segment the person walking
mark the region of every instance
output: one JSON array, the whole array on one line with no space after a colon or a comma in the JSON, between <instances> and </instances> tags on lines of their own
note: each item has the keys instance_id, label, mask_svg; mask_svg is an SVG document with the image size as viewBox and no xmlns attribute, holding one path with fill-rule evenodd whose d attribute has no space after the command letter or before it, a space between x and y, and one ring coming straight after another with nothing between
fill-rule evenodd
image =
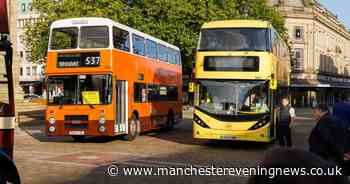
<instances>
[{"instance_id":1,"label":"person walking","mask_svg":"<svg viewBox=\"0 0 350 184\"><path fill-rule=\"evenodd\" d=\"M328 106L324 104L318 104L312 109L312 114L314 118L317 122L316 126L313 129L309 137L309 151L313 152L321 157L326 160L337 164L342 166L344 159L344 151L346 134L345 131L346 131L342 124L337 122L335 118L330 115Z\"/></svg>"},{"instance_id":2,"label":"person walking","mask_svg":"<svg viewBox=\"0 0 350 184\"><path fill-rule=\"evenodd\" d=\"M287 98L283 98L282 101L281 105L278 109L277 118L277 133L279 144L282 147L286 147L284 146L291 147L292 147L292 140L290 124L294 122L295 116L295 112L294 108L290 106L289 99Z\"/></svg>"},{"instance_id":3,"label":"person walking","mask_svg":"<svg viewBox=\"0 0 350 184\"><path fill-rule=\"evenodd\" d=\"M343 168L347 175L349 175L350 173L350 126L350 95L343 95L341 99L341 101L334 105L333 111L333 115L338 121L337 122L342 124L346 129L345 133L346 133L345 143L344 152L345 153L344 158L344 163Z\"/></svg>"}]
</instances>

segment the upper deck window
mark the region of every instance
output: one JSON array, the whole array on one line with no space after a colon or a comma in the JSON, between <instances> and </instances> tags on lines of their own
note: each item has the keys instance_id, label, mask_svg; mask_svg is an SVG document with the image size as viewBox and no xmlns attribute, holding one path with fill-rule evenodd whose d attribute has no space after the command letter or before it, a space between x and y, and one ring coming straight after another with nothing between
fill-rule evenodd
<instances>
[{"instance_id":1,"label":"upper deck window","mask_svg":"<svg viewBox=\"0 0 350 184\"><path fill-rule=\"evenodd\" d=\"M159 44L158 45L158 59L162 61L167 62L168 58L167 51L167 47L163 45Z\"/></svg>"},{"instance_id":2,"label":"upper deck window","mask_svg":"<svg viewBox=\"0 0 350 184\"><path fill-rule=\"evenodd\" d=\"M269 36L268 35L268 29L262 28L220 28L218 29L205 29L201 31L201 34L199 48L200 51L268 51Z\"/></svg>"},{"instance_id":3,"label":"upper deck window","mask_svg":"<svg viewBox=\"0 0 350 184\"><path fill-rule=\"evenodd\" d=\"M109 47L109 34L108 27L104 26L88 26L86 27L81 27L80 34L80 45L79 43L80 48L105 48Z\"/></svg>"},{"instance_id":4,"label":"upper deck window","mask_svg":"<svg viewBox=\"0 0 350 184\"><path fill-rule=\"evenodd\" d=\"M56 28L52 30L51 41L51 43L50 48L55 50L66 49L70 49L77 48L78 32L78 28L70 27L71 28L66 27L68 28Z\"/></svg>"},{"instance_id":5,"label":"upper deck window","mask_svg":"<svg viewBox=\"0 0 350 184\"><path fill-rule=\"evenodd\" d=\"M129 32L118 28L117 27L113 27L113 40L114 48L115 48L126 51L130 51L130 45L129 36Z\"/></svg>"},{"instance_id":6,"label":"upper deck window","mask_svg":"<svg viewBox=\"0 0 350 184\"><path fill-rule=\"evenodd\" d=\"M133 52L138 55L145 56L145 39L143 37L136 35L133 34Z\"/></svg>"},{"instance_id":7,"label":"upper deck window","mask_svg":"<svg viewBox=\"0 0 350 184\"><path fill-rule=\"evenodd\" d=\"M151 40L146 40L146 55L151 58L156 59L157 59L157 43Z\"/></svg>"}]
</instances>

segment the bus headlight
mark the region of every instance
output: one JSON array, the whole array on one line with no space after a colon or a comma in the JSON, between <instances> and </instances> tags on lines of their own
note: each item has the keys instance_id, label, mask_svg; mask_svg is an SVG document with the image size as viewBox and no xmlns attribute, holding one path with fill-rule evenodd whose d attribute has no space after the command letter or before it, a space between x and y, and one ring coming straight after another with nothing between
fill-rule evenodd
<instances>
[{"instance_id":1,"label":"bus headlight","mask_svg":"<svg viewBox=\"0 0 350 184\"><path fill-rule=\"evenodd\" d=\"M50 134L51 133L55 132L55 127L54 126L50 126L48 130L49 130Z\"/></svg>"},{"instance_id":2,"label":"bus headlight","mask_svg":"<svg viewBox=\"0 0 350 184\"><path fill-rule=\"evenodd\" d=\"M54 125L55 123L55 118L54 117L50 117L49 120L50 125Z\"/></svg>"},{"instance_id":3,"label":"bus headlight","mask_svg":"<svg viewBox=\"0 0 350 184\"><path fill-rule=\"evenodd\" d=\"M106 130L105 126L100 126L98 129L100 133L102 133L106 131Z\"/></svg>"},{"instance_id":4,"label":"bus headlight","mask_svg":"<svg viewBox=\"0 0 350 184\"><path fill-rule=\"evenodd\" d=\"M211 128L205 123L204 122L204 121L200 119L197 115L194 115L193 120L194 122L204 128Z\"/></svg>"},{"instance_id":5,"label":"bus headlight","mask_svg":"<svg viewBox=\"0 0 350 184\"><path fill-rule=\"evenodd\" d=\"M269 121L269 119L264 118L260 120L250 128L248 129L251 130L255 130L260 128L266 125Z\"/></svg>"},{"instance_id":6,"label":"bus headlight","mask_svg":"<svg viewBox=\"0 0 350 184\"><path fill-rule=\"evenodd\" d=\"M103 117L102 116L99 120L99 124L104 125L105 123L105 118Z\"/></svg>"}]
</instances>

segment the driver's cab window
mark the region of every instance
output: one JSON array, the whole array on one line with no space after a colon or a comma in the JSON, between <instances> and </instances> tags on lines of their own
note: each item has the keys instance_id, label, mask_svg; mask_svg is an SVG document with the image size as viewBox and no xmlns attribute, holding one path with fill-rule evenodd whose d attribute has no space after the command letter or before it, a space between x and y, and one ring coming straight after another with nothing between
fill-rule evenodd
<instances>
[{"instance_id":1,"label":"driver's cab window","mask_svg":"<svg viewBox=\"0 0 350 184\"><path fill-rule=\"evenodd\" d=\"M244 104L241 110L242 111L252 112L257 113L265 113L269 112L268 102L267 95L267 87L265 86L257 86L253 88L248 92L246 98L245 96Z\"/></svg>"},{"instance_id":2,"label":"driver's cab window","mask_svg":"<svg viewBox=\"0 0 350 184\"><path fill-rule=\"evenodd\" d=\"M6 82L8 81L7 77L6 68L5 62L4 53L0 51L0 90L0 116L2 115L6 115L10 114L9 100L8 91L8 85Z\"/></svg>"}]
</instances>

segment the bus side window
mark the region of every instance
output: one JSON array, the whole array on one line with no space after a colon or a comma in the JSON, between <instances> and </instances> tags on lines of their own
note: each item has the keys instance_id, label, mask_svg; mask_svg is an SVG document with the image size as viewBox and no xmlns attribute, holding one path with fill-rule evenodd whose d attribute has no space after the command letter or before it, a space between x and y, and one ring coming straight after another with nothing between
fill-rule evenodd
<instances>
[{"instance_id":1,"label":"bus side window","mask_svg":"<svg viewBox=\"0 0 350 184\"><path fill-rule=\"evenodd\" d=\"M126 51L128 51L129 53L130 49L129 36L129 32L126 31L118 28L117 27L113 27L113 42L114 48Z\"/></svg>"},{"instance_id":2,"label":"bus side window","mask_svg":"<svg viewBox=\"0 0 350 184\"><path fill-rule=\"evenodd\" d=\"M168 57L167 53L167 49L164 45L158 44L158 59L162 61L167 62L167 57Z\"/></svg>"},{"instance_id":3,"label":"bus side window","mask_svg":"<svg viewBox=\"0 0 350 184\"><path fill-rule=\"evenodd\" d=\"M181 59L180 52L178 51L176 51L175 54L176 63L181 66Z\"/></svg>"},{"instance_id":4,"label":"bus side window","mask_svg":"<svg viewBox=\"0 0 350 184\"><path fill-rule=\"evenodd\" d=\"M148 102L146 101L148 101L147 96L147 91L146 84L140 83L135 83L134 86L134 101L138 103Z\"/></svg>"},{"instance_id":5,"label":"bus side window","mask_svg":"<svg viewBox=\"0 0 350 184\"><path fill-rule=\"evenodd\" d=\"M134 54L141 55L141 56L145 56L145 39L143 37L136 35L133 34L133 50Z\"/></svg>"},{"instance_id":6,"label":"bus side window","mask_svg":"<svg viewBox=\"0 0 350 184\"><path fill-rule=\"evenodd\" d=\"M169 47L169 52L167 53L169 53L168 57L169 61L169 63L174 64L176 64L176 54L175 56L176 53L174 49L170 49Z\"/></svg>"},{"instance_id":7,"label":"bus side window","mask_svg":"<svg viewBox=\"0 0 350 184\"><path fill-rule=\"evenodd\" d=\"M156 42L147 39L146 42L146 56L154 59L157 59L158 55L157 57L157 46Z\"/></svg>"}]
</instances>

